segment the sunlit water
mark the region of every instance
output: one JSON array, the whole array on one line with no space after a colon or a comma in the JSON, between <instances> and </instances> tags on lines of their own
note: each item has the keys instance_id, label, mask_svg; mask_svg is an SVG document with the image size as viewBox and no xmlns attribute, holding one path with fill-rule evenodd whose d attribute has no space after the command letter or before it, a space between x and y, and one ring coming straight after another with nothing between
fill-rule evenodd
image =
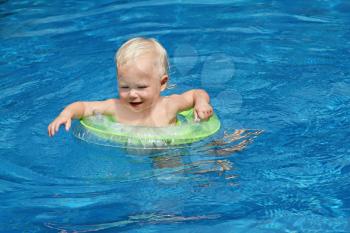
<instances>
[{"instance_id":1,"label":"sunlit water","mask_svg":"<svg viewBox=\"0 0 350 233\"><path fill-rule=\"evenodd\" d=\"M0 76L0 128L0 232L266 232L350 232L349 174L350 170L349 145L349 110L350 88L349 72L350 32L350 2L345 0L323 1L276 1L254 0L227 1L159 1L1 1L0 6ZM177 86L163 94L179 93L192 88L204 88L210 94L213 106L223 125L215 136L189 146L159 150L103 146L83 141L62 130L53 139L47 136L47 126L66 104L79 100L100 100L117 96L113 54L124 41L135 36L156 37L169 52L171 67L171 83Z\"/></svg>"}]
</instances>

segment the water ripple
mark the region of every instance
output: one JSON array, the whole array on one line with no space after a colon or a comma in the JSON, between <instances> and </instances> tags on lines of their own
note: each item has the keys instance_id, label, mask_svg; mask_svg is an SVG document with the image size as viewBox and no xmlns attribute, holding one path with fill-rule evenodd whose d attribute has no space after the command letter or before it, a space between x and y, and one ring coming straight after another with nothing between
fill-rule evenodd
<instances>
[{"instance_id":1,"label":"water ripple","mask_svg":"<svg viewBox=\"0 0 350 233\"><path fill-rule=\"evenodd\" d=\"M150 214L144 213L144 214L129 216L126 219L113 222L95 224L83 225L69 225L50 223L44 224L49 228L66 232L66 231L83 232L101 231L102 230L112 229L117 230L118 228L122 228L127 226L136 227L139 225L150 225L165 224L178 223L199 221L206 220L210 220L219 218L221 216L215 215L188 216L174 215L168 214L148 213Z\"/></svg>"},{"instance_id":2,"label":"water ripple","mask_svg":"<svg viewBox=\"0 0 350 233\"><path fill-rule=\"evenodd\" d=\"M349 81L349 17L347 13L350 5L344 1L296 1L294 5L286 1L225 0L213 1L178 0L152 1L50 1L2 1L0 13L1 61L0 85L2 89L0 109L0 188L2 232L16 232L25 229L33 232L150 231L225 232L229 229L236 232L349 232L349 190L350 166L348 138L350 88ZM134 36L153 36L163 43L176 67L170 74L179 89L166 91L171 94L195 88L207 88L215 109L222 119L222 130L216 135L201 142L180 148L140 148L100 146L78 140L70 132L60 131L54 139L47 137L46 126L65 104L75 101L110 98L116 95L115 68L113 58L116 48L124 41Z\"/></svg>"}]
</instances>

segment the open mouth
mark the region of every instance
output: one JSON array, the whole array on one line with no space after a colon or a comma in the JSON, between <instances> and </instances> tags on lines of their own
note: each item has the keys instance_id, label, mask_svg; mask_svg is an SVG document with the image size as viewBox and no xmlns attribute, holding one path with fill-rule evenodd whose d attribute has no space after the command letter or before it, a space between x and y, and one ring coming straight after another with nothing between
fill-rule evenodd
<instances>
[{"instance_id":1,"label":"open mouth","mask_svg":"<svg viewBox=\"0 0 350 233\"><path fill-rule=\"evenodd\" d=\"M136 107L142 104L142 102L129 102L131 106Z\"/></svg>"}]
</instances>

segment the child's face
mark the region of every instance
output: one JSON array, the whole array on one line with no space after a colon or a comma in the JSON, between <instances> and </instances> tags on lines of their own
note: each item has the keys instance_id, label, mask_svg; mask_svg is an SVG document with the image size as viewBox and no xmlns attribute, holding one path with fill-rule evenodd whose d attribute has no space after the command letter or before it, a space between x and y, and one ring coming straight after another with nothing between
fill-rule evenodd
<instances>
[{"instance_id":1,"label":"child's face","mask_svg":"<svg viewBox=\"0 0 350 233\"><path fill-rule=\"evenodd\" d=\"M118 68L118 86L120 98L120 101L127 106L132 110L138 112L148 109L155 105L159 99L161 91L165 89L167 79L166 75L162 76L159 74L159 70L153 63L154 59L153 58L154 54L146 54L137 58L133 61L127 63Z\"/></svg>"}]
</instances>

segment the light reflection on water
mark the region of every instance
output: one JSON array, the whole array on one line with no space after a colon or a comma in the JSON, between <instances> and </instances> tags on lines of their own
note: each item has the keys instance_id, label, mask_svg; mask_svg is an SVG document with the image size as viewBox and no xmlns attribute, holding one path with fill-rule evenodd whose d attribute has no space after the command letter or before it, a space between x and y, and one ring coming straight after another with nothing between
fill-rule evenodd
<instances>
[{"instance_id":1,"label":"light reflection on water","mask_svg":"<svg viewBox=\"0 0 350 233\"><path fill-rule=\"evenodd\" d=\"M350 232L348 199L350 163L347 155L350 150L347 141L349 130L349 42L349 3L345 1L297 1L293 4L287 1L244 0L240 1L202 1L200 5L194 1L175 1L92 2L76 1L72 2L52 1L48 4L41 1L6 1L1 3L0 85L2 92L0 96L0 167L1 231L6 232L85 232L90 231L111 232L116 231L199 232L228 231L255 232ZM177 86L163 94L177 93L194 88L205 88L210 94L214 108L223 125L221 131L206 140L181 147L156 149L97 145L75 138L72 134L61 131L53 140L46 136L46 126L63 106L73 101L105 99L116 96L116 83L113 57L116 48L132 36L155 36L168 50L171 65L170 81ZM93 141L98 144L106 145L106 141Z\"/></svg>"}]
</instances>

